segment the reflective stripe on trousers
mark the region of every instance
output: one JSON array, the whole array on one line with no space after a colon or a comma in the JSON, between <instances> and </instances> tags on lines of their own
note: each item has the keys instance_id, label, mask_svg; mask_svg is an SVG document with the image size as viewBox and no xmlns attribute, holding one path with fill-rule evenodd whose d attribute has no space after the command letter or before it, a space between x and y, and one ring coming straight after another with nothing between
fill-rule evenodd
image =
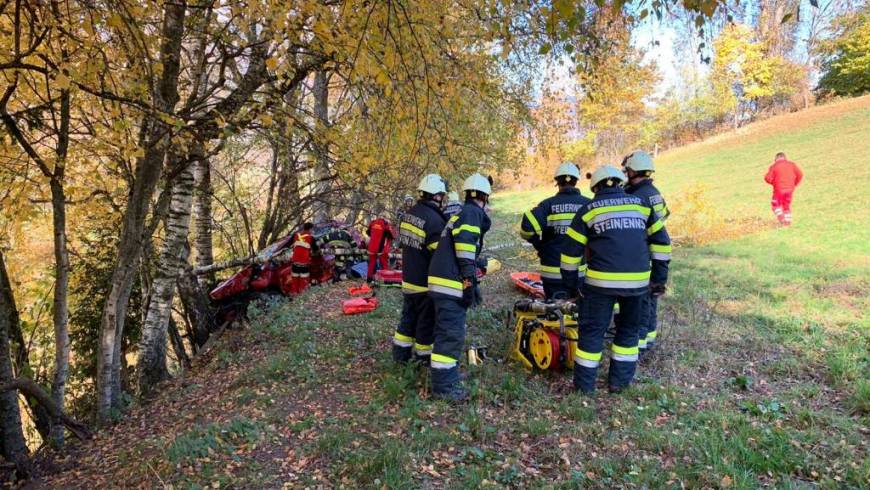
<instances>
[{"instance_id":1,"label":"reflective stripe on trousers","mask_svg":"<svg viewBox=\"0 0 870 490\"><path fill-rule=\"evenodd\" d=\"M414 344L414 338L402 334L396 331L393 337L393 344L402 347L412 347Z\"/></svg>"}]
</instances>

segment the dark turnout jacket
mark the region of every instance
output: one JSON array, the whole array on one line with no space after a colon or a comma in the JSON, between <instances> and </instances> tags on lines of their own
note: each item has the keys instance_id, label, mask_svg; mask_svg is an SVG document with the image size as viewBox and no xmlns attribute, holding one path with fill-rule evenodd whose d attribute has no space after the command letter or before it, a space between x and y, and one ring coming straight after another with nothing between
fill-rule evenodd
<instances>
[{"instance_id":1,"label":"dark turnout jacket","mask_svg":"<svg viewBox=\"0 0 870 490\"><path fill-rule=\"evenodd\" d=\"M626 186L625 192L629 194L638 196L647 199L652 206L653 210L664 220L666 221L670 214L665 201L659 190L654 185L652 179L647 178L633 185Z\"/></svg>"},{"instance_id":2,"label":"dark turnout jacket","mask_svg":"<svg viewBox=\"0 0 870 490\"><path fill-rule=\"evenodd\" d=\"M477 257L481 251L484 236L491 226L491 221L483 209L471 200L467 200L458 214L449 218L440 238L429 267L428 290L431 297L461 298L463 291L463 279L476 279Z\"/></svg>"},{"instance_id":3,"label":"dark turnout jacket","mask_svg":"<svg viewBox=\"0 0 870 490\"><path fill-rule=\"evenodd\" d=\"M543 279L561 281L560 266L561 248L563 244L561 238L566 232L579 208L591 200L582 195L578 189L572 187L561 190L555 195L542 201L535 207L525 212L521 222L521 237L533 245L538 253L540 264L539 271ZM577 272L582 276L584 271L582 265Z\"/></svg>"},{"instance_id":4,"label":"dark turnout jacket","mask_svg":"<svg viewBox=\"0 0 870 490\"><path fill-rule=\"evenodd\" d=\"M403 278L402 289L405 294L416 294L428 292L428 273L431 260L446 222L445 218L435 201L420 200L409 210L403 214L398 233L398 243L402 247L403 265Z\"/></svg>"},{"instance_id":5,"label":"dark turnout jacket","mask_svg":"<svg viewBox=\"0 0 870 490\"><path fill-rule=\"evenodd\" d=\"M584 287L603 294L622 296L640 295L647 292L650 282L662 284L666 283L671 252L670 240L663 222L647 199L627 194L619 187L605 187L597 192L591 201L580 208L563 239L565 243L561 259L561 272L566 285L569 289L578 287L577 268L585 254L588 267L586 273Z\"/></svg>"}]
</instances>

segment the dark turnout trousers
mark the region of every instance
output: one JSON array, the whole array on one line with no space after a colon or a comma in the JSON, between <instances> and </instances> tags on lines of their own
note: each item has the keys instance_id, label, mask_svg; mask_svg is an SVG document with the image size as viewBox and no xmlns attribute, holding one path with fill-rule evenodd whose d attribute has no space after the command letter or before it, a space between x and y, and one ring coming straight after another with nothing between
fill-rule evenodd
<instances>
[{"instance_id":1,"label":"dark turnout trousers","mask_svg":"<svg viewBox=\"0 0 870 490\"><path fill-rule=\"evenodd\" d=\"M657 336L657 316L658 298L649 294L644 296L644 314L641 320L641 327L639 333L639 349L643 352L653 348L656 342Z\"/></svg>"},{"instance_id":2,"label":"dark turnout trousers","mask_svg":"<svg viewBox=\"0 0 870 490\"><path fill-rule=\"evenodd\" d=\"M607 295L584 287L584 298L580 305L580 318L579 322L580 338L574 354L574 385L580 391L588 393L594 391L596 378L603 351L604 336L612 319L614 304L618 302L620 310L615 337L611 348L612 352L609 370L609 386L613 389L620 389L629 385L633 379L639 354L638 339L641 322L644 315L644 295L626 296Z\"/></svg>"},{"instance_id":3,"label":"dark turnout trousers","mask_svg":"<svg viewBox=\"0 0 870 490\"><path fill-rule=\"evenodd\" d=\"M393 352L394 360L398 362L406 362L411 359L412 354L427 363L432 352L434 341L433 331L435 320L435 311L432 299L425 293L404 294L402 312L399 324L393 339Z\"/></svg>"},{"instance_id":4,"label":"dark turnout trousers","mask_svg":"<svg viewBox=\"0 0 870 490\"><path fill-rule=\"evenodd\" d=\"M542 278L542 283L546 300L561 299L567 299L574 295L572 291L570 293L562 280L550 280Z\"/></svg>"},{"instance_id":5,"label":"dark turnout trousers","mask_svg":"<svg viewBox=\"0 0 870 490\"><path fill-rule=\"evenodd\" d=\"M432 384L434 393L447 393L460 381L458 364L464 350L465 340L465 326L467 309L463 306L458 299L434 298L435 315L434 346L431 361Z\"/></svg>"}]
</instances>

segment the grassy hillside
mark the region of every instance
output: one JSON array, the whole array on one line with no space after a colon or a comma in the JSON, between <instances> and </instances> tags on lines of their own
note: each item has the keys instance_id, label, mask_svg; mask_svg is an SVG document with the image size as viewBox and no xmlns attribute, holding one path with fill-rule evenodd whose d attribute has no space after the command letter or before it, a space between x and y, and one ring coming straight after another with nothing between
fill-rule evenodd
<instances>
[{"instance_id":1,"label":"grassy hillside","mask_svg":"<svg viewBox=\"0 0 870 490\"><path fill-rule=\"evenodd\" d=\"M870 486L868 311L870 248L866 224L869 176L864 156L870 153L870 98L862 98L775 119L659 156L658 178L675 214L670 226L680 245L675 255L670 293L662 302L661 346L640 366L638 384L622 395L577 396L566 373L530 374L505 358L512 338L504 323L510 305L520 296L507 281L507 272L533 266L528 248L498 249L505 268L483 280L485 305L469 314L469 343L488 346L496 360L468 369L474 401L460 408L429 400L426 374L393 367L388 352L402 299L397 289L379 290L382 307L368 316L345 317L337 310L348 283L313 289L294 302L281 299L259 302L250 311L250 328L227 333L214 354L149 405L137 408L126 420L63 462L45 483L56 486L135 485L186 488L218 487L473 488L489 487L554 488L858 488ZM793 205L796 223L791 229L772 226L768 189L760 179L775 152L782 150L803 166L807 177ZM552 190L501 194L494 201L496 227L487 243L514 241L519 214Z\"/></svg>"},{"instance_id":2,"label":"grassy hillside","mask_svg":"<svg viewBox=\"0 0 870 490\"><path fill-rule=\"evenodd\" d=\"M716 303L715 311L752 330L761 338L780 344L793 352L792 361L826 377L825 384L832 384L846 391L851 406L866 412L870 407L870 361L868 357L870 294L870 230L864 221L870 202L870 169L866 157L870 151L870 96L769 120L714 139L668 152L658 158L658 180L666 196L676 198L702 183L706 197L726 219L724 226L739 230L730 239L685 251L683 264L678 265L675 278ZM803 185L797 190L793 206L796 223L790 228L775 227L769 205L770 189L761 178L776 151L783 151L803 168L806 176ZM755 218L770 225L759 229L745 225Z\"/></svg>"}]
</instances>

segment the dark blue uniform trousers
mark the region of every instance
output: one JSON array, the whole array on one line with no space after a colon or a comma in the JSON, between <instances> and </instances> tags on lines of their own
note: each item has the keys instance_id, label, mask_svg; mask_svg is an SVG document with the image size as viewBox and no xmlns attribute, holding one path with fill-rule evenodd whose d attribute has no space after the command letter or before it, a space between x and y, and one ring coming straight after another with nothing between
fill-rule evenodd
<instances>
[{"instance_id":1,"label":"dark blue uniform trousers","mask_svg":"<svg viewBox=\"0 0 870 490\"><path fill-rule=\"evenodd\" d=\"M652 348L655 345L657 337L657 316L658 298L651 295L652 294L645 295L644 316L641 321L641 327L639 334L640 347L641 351Z\"/></svg>"},{"instance_id":2,"label":"dark blue uniform trousers","mask_svg":"<svg viewBox=\"0 0 870 490\"><path fill-rule=\"evenodd\" d=\"M431 372L433 391L437 393L447 393L460 382L459 363L465 348L466 316L467 308L462 305L459 299L439 298L433 298L435 313L434 338L434 346L431 364Z\"/></svg>"},{"instance_id":3,"label":"dark blue uniform trousers","mask_svg":"<svg viewBox=\"0 0 870 490\"><path fill-rule=\"evenodd\" d=\"M569 299L573 292L569 292L562 281L553 280L542 278L542 282L545 295L545 299L550 300L558 298L561 299Z\"/></svg>"},{"instance_id":4,"label":"dark blue uniform trousers","mask_svg":"<svg viewBox=\"0 0 870 490\"><path fill-rule=\"evenodd\" d=\"M634 376L638 357L638 338L641 322L644 315L644 295L632 296L621 296L607 295L584 287L583 300L580 304L579 327L580 331L578 349L575 353L574 384L577 389L583 392L594 392L596 378L603 348L604 337L612 319L614 304L618 302L620 310L615 337L611 348L612 352L609 370L609 386L614 389L620 389L630 384Z\"/></svg>"},{"instance_id":5,"label":"dark blue uniform trousers","mask_svg":"<svg viewBox=\"0 0 870 490\"><path fill-rule=\"evenodd\" d=\"M393 357L396 362L405 362L411 359L412 351L421 361L428 362L434 342L434 335L433 331L435 319L434 305L432 300L427 293L403 294L403 306L400 321L396 332L406 337L414 339L414 346L393 345Z\"/></svg>"}]
</instances>

